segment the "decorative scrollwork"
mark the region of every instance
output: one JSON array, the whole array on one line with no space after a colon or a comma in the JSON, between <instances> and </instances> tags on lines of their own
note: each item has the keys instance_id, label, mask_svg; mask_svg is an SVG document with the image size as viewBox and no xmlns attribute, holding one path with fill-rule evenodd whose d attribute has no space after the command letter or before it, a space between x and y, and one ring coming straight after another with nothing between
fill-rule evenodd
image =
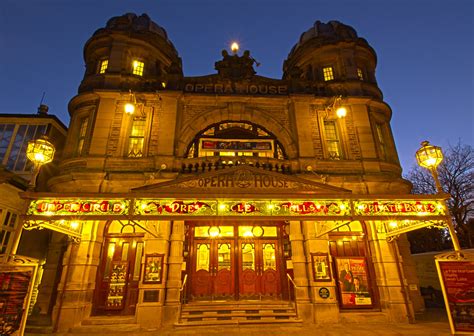
<instances>
[{"instance_id":1,"label":"decorative scrollwork","mask_svg":"<svg viewBox=\"0 0 474 336\"><path fill-rule=\"evenodd\" d=\"M42 224L45 221L30 220L26 220L23 225L23 228L26 230L40 229L39 230L43 229Z\"/></svg>"},{"instance_id":2,"label":"decorative scrollwork","mask_svg":"<svg viewBox=\"0 0 474 336\"><path fill-rule=\"evenodd\" d=\"M79 237L72 236L68 236L68 240L72 243L75 244L79 244L81 242L81 238Z\"/></svg>"},{"instance_id":3,"label":"decorative scrollwork","mask_svg":"<svg viewBox=\"0 0 474 336\"><path fill-rule=\"evenodd\" d=\"M397 239L398 241L399 235L394 235L396 236L391 236L387 237L387 242L395 242Z\"/></svg>"}]
</instances>

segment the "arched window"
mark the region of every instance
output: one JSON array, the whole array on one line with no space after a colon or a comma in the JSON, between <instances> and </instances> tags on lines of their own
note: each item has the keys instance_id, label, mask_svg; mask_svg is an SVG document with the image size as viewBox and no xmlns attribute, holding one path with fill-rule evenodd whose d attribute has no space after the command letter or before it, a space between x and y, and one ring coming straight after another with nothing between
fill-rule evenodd
<instances>
[{"instance_id":1,"label":"arched window","mask_svg":"<svg viewBox=\"0 0 474 336\"><path fill-rule=\"evenodd\" d=\"M286 155L283 148L275 136L260 126L250 122L242 121L225 121L211 125L199 133L189 145L185 156L189 158L215 156L228 157L264 157L280 159L286 159Z\"/></svg>"}]
</instances>

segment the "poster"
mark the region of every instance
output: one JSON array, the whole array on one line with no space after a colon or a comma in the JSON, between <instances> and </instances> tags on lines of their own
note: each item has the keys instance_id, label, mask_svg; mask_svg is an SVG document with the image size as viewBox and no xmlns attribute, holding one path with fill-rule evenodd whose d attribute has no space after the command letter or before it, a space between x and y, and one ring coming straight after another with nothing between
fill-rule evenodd
<instances>
[{"instance_id":1,"label":"poster","mask_svg":"<svg viewBox=\"0 0 474 336\"><path fill-rule=\"evenodd\" d=\"M151 283L162 284L162 279L163 263L164 255L162 254L147 254L145 257L145 269L144 274L143 283Z\"/></svg>"},{"instance_id":2,"label":"poster","mask_svg":"<svg viewBox=\"0 0 474 336\"><path fill-rule=\"evenodd\" d=\"M474 333L474 261L450 261L436 260L443 289L447 311L453 333L466 333L470 334Z\"/></svg>"},{"instance_id":3,"label":"poster","mask_svg":"<svg viewBox=\"0 0 474 336\"><path fill-rule=\"evenodd\" d=\"M331 274L329 264L329 259L328 254L322 253L311 253L312 262L313 276L313 280L316 281L331 281Z\"/></svg>"},{"instance_id":4,"label":"poster","mask_svg":"<svg viewBox=\"0 0 474 336\"><path fill-rule=\"evenodd\" d=\"M369 282L366 259L363 257L339 257L334 259L336 263L337 282L341 299L340 303L343 308L365 308L372 307L372 297Z\"/></svg>"},{"instance_id":5,"label":"poster","mask_svg":"<svg viewBox=\"0 0 474 336\"><path fill-rule=\"evenodd\" d=\"M27 316L27 310L30 303L32 290L38 266L37 260L20 256L14 256L6 263L0 265L0 335L23 335L25 325ZM4 258L1 254L0 258Z\"/></svg>"}]
</instances>

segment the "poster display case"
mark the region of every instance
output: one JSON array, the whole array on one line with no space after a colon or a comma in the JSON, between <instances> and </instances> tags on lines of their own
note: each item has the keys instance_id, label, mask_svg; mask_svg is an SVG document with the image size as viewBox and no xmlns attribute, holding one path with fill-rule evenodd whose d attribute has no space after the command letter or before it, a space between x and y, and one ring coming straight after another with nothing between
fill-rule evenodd
<instances>
[{"instance_id":1,"label":"poster display case","mask_svg":"<svg viewBox=\"0 0 474 336\"><path fill-rule=\"evenodd\" d=\"M338 290L340 297L340 303L342 308L369 308L373 307L373 299L370 284L366 258L364 257L335 257L335 263L336 269Z\"/></svg>"}]
</instances>

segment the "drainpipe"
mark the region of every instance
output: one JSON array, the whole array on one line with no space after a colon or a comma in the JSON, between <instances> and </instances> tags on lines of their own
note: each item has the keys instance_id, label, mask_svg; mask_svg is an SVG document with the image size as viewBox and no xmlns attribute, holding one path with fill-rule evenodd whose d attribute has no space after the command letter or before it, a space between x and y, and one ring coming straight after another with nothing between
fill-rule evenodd
<instances>
[{"instance_id":1,"label":"drainpipe","mask_svg":"<svg viewBox=\"0 0 474 336\"><path fill-rule=\"evenodd\" d=\"M56 319L54 320L53 331L53 332L57 332L61 311L63 304L64 296L70 271L72 256L72 251L74 246L72 242L70 244L70 250L68 258L67 267L65 275L61 293L60 298L58 303L58 307L56 315Z\"/></svg>"}]
</instances>

